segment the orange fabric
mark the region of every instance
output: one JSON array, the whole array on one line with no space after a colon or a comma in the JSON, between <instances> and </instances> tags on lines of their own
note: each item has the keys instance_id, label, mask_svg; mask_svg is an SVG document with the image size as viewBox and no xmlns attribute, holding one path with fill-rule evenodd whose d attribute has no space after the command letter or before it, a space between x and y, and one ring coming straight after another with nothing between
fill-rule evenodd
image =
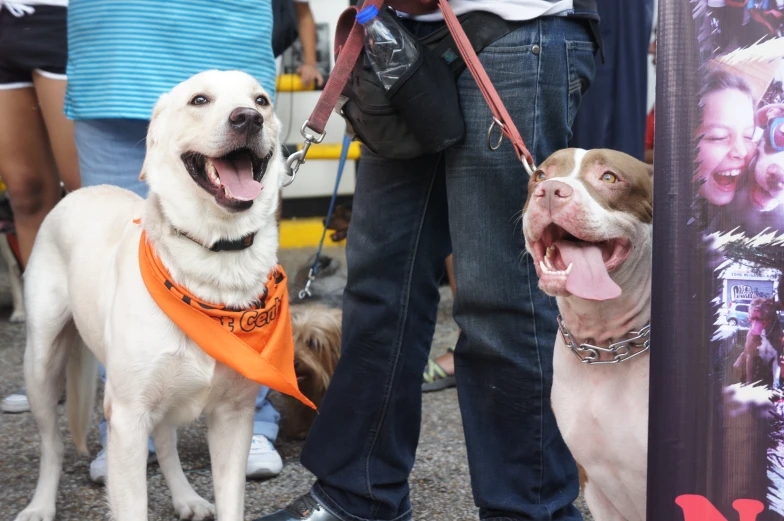
<instances>
[{"instance_id":1,"label":"orange fabric","mask_svg":"<svg viewBox=\"0 0 784 521\"><path fill-rule=\"evenodd\" d=\"M161 309L181 330L215 360L228 366L247 378L293 397L315 409L315 405L299 391L294 368L294 347L288 299L287 276L280 265L271 276L264 293L252 307L242 310L230 310L222 306L201 302L185 289L174 284L169 273L142 232L139 248L139 261L142 277L150 294Z\"/></svg>"}]
</instances>

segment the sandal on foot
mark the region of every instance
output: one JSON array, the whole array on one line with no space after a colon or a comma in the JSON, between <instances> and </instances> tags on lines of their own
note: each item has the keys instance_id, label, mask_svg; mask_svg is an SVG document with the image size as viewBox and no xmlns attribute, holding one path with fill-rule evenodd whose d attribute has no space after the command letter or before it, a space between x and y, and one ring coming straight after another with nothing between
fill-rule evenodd
<instances>
[{"instance_id":1,"label":"sandal on foot","mask_svg":"<svg viewBox=\"0 0 784 521\"><path fill-rule=\"evenodd\" d=\"M430 392L437 391L456 386L456 379L454 375L448 375L442 367L433 359L429 359L423 377L422 392ZM454 352L454 345L448 349L448 352Z\"/></svg>"}]
</instances>

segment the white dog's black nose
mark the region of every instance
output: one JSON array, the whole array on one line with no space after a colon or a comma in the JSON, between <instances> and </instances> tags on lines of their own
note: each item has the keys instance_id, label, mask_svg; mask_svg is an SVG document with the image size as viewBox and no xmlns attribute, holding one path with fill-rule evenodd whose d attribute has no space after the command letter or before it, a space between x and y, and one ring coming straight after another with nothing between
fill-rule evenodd
<instances>
[{"instance_id":1,"label":"white dog's black nose","mask_svg":"<svg viewBox=\"0 0 784 521\"><path fill-rule=\"evenodd\" d=\"M253 133L257 132L261 129L263 122L263 117L259 112L251 108L245 108L241 107L233 110L229 117L229 123L231 127L237 130L248 133Z\"/></svg>"}]
</instances>

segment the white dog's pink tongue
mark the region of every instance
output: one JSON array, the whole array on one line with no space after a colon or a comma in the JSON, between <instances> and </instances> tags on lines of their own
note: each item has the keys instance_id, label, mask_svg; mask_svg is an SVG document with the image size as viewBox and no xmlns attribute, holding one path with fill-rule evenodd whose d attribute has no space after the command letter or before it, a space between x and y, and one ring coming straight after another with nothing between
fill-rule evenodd
<instances>
[{"instance_id":1,"label":"white dog's pink tongue","mask_svg":"<svg viewBox=\"0 0 784 521\"><path fill-rule=\"evenodd\" d=\"M228 196L235 200L244 201L249 201L255 199L260 193L263 187L261 183L253 179L252 163L250 157L246 156L241 156L233 160L211 159L216 169L222 185L228 189Z\"/></svg>"},{"instance_id":2,"label":"white dog's pink tongue","mask_svg":"<svg viewBox=\"0 0 784 521\"><path fill-rule=\"evenodd\" d=\"M578 297L590 300L606 300L615 298L621 295L622 290L610 277L605 266L600 247L594 244L582 242L562 241L557 241L556 245L565 264L573 266L567 277L566 284L567 291Z\"/></svg>"}]
</instances>

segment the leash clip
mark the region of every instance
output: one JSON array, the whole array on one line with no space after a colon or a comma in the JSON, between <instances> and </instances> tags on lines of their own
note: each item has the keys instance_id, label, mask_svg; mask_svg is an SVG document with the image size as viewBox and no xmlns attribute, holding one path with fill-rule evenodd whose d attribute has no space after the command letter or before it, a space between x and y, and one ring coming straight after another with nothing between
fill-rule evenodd
<instances>
[{"instance_id":1,"label":"leash clip","mask_svg":"<svg viewBox=\"0 0 784 521\"><path fill-rule=\"evenodd\" d=\"M314 143L318 144L321 143L326 135L326 131L316 135L310 133L306 130L312 130L309 126L309 120L306 120L302 126L300 132L304 139L303 148L289 155L286 161L286 174L292 178L281 186L284 188L290 185L294 182L299 168L305 161L305 157L310 146Z\"/></svg>"},{"instance_id":2,"label":"leash clip","mask_svg":"<svg viewBox=\"0 0 784 521\"><path fill-rule=\"evenodd\" d=\"M314 272L313 268L311 268L308 275L308 279L305 286L298 294L299 300L303 300L307 297L311 297L312 295L310 288L311 284L314 279Z\"/></svg>"}]
</instances>

